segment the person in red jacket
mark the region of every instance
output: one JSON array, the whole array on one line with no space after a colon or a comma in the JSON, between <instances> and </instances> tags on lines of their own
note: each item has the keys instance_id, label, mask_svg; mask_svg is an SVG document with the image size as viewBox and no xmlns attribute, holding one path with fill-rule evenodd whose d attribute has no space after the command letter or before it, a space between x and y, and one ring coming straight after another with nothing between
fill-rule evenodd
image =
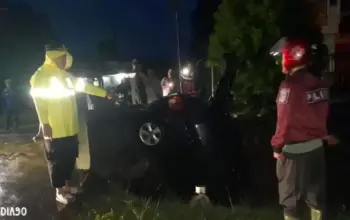
<instances>
[{"instance_id":1,"label":"person in red jacket","mask_svg":"<svg viewBox=\"0 0 350 220\"><path fill-rule=\"evenodd\" d=\"M271 141L274 153L273 154L277 161L277 173L280 203L283 207L285 220L299 220L299 203L302 198L311 210L311 216L312 220L319 220L323 219L323 211L325 208L325 161L323 144L325 140L331 145L336 144L336 139L327 133L327 126L329 90L324 82L309 72L307 67L310 61L310 54L311 46L301 39L287 39L284 44L282 50L282 61L283 71L286 75L285 80L281 83L276 101L277 105L277 124L276 131Z\"/></svg>"}]
</instances>

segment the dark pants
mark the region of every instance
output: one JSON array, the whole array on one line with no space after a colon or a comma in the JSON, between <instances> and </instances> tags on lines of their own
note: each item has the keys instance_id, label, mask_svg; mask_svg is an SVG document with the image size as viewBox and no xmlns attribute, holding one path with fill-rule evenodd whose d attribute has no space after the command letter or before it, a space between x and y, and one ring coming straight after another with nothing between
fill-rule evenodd
<instances>
[{"instance_id":1,"label":"dark pants","mask_svg":"<svg viewBox=\"0 0 350 220\"><path fill-rule=\"evenodd\" d=\"M56 188L60 188L66 185L66 181L70 180L76 164L76 159L78 156L78 141L77 136L71 136L69 137L59 138L45 141L45 154L48 164L48 168L52 187Z\"/></svg>"},{"instance_id":2,"label":"dark pants","mask_svg":"<svg viewBox=\"0 0 350 220\"><path fill-rule=\"evenodd\" d=\"M10 129L13 124L13 126L14 129L17 129L19 124L19 119L18 110L15 108L10 108L5 110L6 120L5 127L6 125L5 129L8 130Z\"/></svg>"},{"instance_id":3,"label":"dark pants","mask_svg":"<svg viewBox=\"0 0 350 220\"><path fill-rule=\"evenodd\" d=\"M287 159L283 162L279 160L277 162L277 173L279 192L280 204L283 206L285 215L288 216L297 218L299 215L299 203L302 199L311 209L323 211L325 207L325 168L324 147L302 154L290 154L286 155Z\"/></svg>"}]
</instances>

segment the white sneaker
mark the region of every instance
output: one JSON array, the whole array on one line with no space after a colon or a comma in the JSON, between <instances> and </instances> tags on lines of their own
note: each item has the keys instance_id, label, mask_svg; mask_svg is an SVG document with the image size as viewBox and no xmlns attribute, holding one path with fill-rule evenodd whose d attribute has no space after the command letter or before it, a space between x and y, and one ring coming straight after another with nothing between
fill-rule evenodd
<instances>
[{"instance_id":1,"label":"white sneaker","mask_svg":"<svg viewBox=\"0 0 350 220\"><path fill-rule=\"evenodd\" d=\"M58 193L57 191L56 196L56 201L61 203L64 204L68 204L73 202L75 198L71 194L67 193L61 194L63 193Z\"/></svg>"}]
</instances>

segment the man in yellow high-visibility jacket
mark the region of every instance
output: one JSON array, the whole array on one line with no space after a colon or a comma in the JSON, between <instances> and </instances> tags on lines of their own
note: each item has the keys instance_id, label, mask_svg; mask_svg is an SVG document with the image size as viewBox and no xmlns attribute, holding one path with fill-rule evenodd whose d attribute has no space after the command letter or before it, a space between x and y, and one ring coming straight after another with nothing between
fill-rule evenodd
<instances>
[{"instance_id":1,"label":"man in yellow high-visibility jacket","mask_svg":"<svg viewBox=\"0 0 350 220\"><path fill-rule=\"evenodd\" d=\"M46 48L46 56L44 64L39 68L31 78L30 82L31 86L31 94L33 98L45 142L45 153L48 164L49 172L52 186L56 189L56 201L66 204L74 200L74 195L77 191L75 188L68 186L68 182L71 178L72 173L75 167L76 159L78 156L78 140L77 136L79 128L75 92L82 92L101 97L112 98L113 96L102 89L86 83L76 78L64 70L71 67L73 61L72 57L64 46L57 46L55 47Z\"/></svg>"}]
</instances>

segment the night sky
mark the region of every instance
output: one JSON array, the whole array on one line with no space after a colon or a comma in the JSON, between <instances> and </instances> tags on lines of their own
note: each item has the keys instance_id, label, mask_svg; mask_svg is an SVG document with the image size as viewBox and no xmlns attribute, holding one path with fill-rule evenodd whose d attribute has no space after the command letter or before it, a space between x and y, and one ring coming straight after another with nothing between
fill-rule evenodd
<instances>
[{"instance_id":1,"label":"night sky","mask_svg":"<svg viewBox=\"0 0 350 220\"><path fill-rule=\"evenodd\" d=\"M97 48L98 42L109 37L114 33L117 35L119 52L123 57L130 59L134 57L141 59L176 59L176 47L175 14L172 5L172 0L66 0L54 1L32 0L10 0L11 3L27 3L36 11L47 14L55 31L61 40L71 51L75 57L86 59L92 59L97 57ZM196 0L180 0L180 12L179 10L181 41L181 51L184 56L189 53L189 41L191 36L190 23L190 16L196 5Z\"/></svg>"}]
</instances>

